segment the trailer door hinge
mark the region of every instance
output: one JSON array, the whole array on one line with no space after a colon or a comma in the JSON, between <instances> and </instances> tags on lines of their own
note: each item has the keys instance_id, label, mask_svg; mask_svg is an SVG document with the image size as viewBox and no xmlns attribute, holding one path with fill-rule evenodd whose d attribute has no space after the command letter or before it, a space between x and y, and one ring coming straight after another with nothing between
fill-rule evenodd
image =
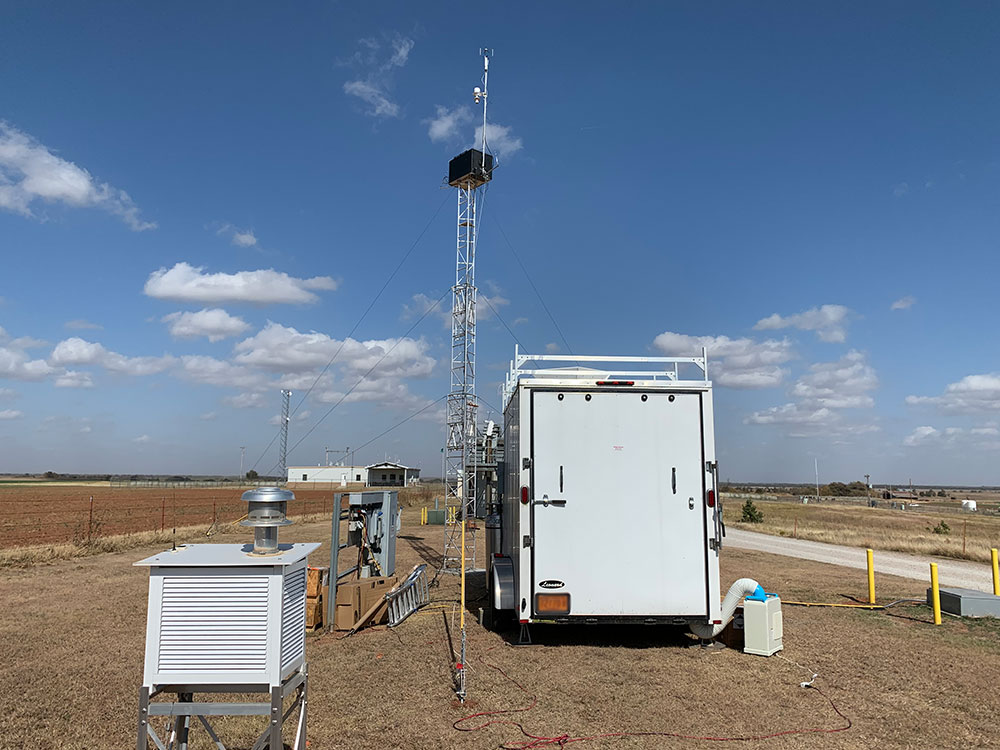
<instances>
[{"instance_id":1,"label":"trailer door hinge","mask_svg":"<svg viewBox=\"0 0 1000 750\"><path fill-rule=\"evenodd\" d=\"M720 540L714 538L709 540L709 548L714 551L717 551L721 549L721 544Z\"/></svg>"},{"instance_id":2,"label":"trailer door hinge","mask_svg":"<svg viewBox=\"0 0 1000 750\"><path fill-rule=\"evenodd\" d=\"M711 472L717 468L717 462L707 461L705 465L707 472Z\"/></svg>"},{"instance_id":3,"label":"trailer door hinge","mask_svg":"<svg viewBox=\"0 0 1000 750\"><path fill-rule=\"evenodd\" d=\"M522 461L522 469L526 470L531 468L531 458L527 457L524 457Z\"/></svg>"},{"instance_id":4,"label":"trailer door hinge","mask_svg":"<svg viewBox=\"0 0 1000 750\"><path fill-rule=\"evenodd\" d=\"M532 545L532 537L529 535L523 535L523 548L530 548Z\"/></svg>"}]
</instances>

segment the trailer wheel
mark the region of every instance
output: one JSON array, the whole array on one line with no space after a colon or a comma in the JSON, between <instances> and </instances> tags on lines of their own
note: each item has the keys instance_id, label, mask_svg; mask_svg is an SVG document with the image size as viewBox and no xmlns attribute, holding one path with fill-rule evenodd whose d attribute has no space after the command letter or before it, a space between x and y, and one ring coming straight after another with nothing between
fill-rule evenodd
<instances>
[{"instance_id":1,"label":"trailer wheel","mask_svg":"<svg viewBox=\"0 0 1000 750\"><path fill-rule=\"evenodd\" d=\"M513 619L513 612L510 610L498 609L495 603L500 597L496 577L491 570L489 582L487 616L487 628L496 632L498 632L508 629Z\"/></svg>"}]
</instances>

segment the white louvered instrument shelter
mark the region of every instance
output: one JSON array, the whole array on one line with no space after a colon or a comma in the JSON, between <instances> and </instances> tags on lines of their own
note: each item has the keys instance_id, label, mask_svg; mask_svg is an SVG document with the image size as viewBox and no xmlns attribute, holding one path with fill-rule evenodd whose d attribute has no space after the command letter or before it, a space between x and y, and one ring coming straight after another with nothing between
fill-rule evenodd
<instances>
[{"instance_id":1,"label":"white louvered instrument shelter","mask_svg":"<svg viewBox=\"0 0 1000 750\"><path fill-rule=\"evenodd\" d=\"M320 544L281 544L278 555L251 555L253 545L213 544L180 546L134 564L150 567L150 578L144 680L144 685L277 685L305 662L306 557Z\"/></svg>"}]
</instances>

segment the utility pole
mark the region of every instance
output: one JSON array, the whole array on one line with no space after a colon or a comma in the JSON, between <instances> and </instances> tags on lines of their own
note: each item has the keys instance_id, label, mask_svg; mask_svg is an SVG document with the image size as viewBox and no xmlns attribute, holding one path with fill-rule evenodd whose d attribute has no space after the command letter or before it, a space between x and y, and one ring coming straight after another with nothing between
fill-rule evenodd
<instances>
[{"instance_id":1,"label":"utility pole","mask_svg":"<svg viewBox=\"0 0 1000 750\"><path fill-rule=\"evenodd\" d=\"M866 485L866 492L868 501L868 505L871 506L871 495L870 474L865 473Z\"/></svg>"},{"instance_id":2,"label":"utility pole","mask_svg":"<svg viewBox=\"0 0 1000 750\"><path fill-rule=\"evenodd\" d=\"M814 457L815 475L816 497L817 503L819 500L819 493L818 470L818 457Z\"/></svg>"},{"instance_id":3,"label":"utility pole","mask_svg":"<svg viewBox=\"0 0 1000 750\"><path fill-rule=\"evenodd\" d=\"M289 414L289 407L291 392L292 391L281 389L282 401L281 428L280 436L279 459L281 481L285 481L287 477L287 450L288 428L290 419Z\"/></svg>"},{"instance_id":4,"label":"utility pole","mask_svg":"<svg viewBox=\"0 0 1000 750\"><path fill-rule=\"evenodd\" d=\"M325 464L326 466L330 466L329 455L330 451L329 447L325 447L324 449L325 453Z\"/></svg>"},{"instance_id":5,"label":"utility pole","mask_svg":"<svg viewBox=\"0 0 1000 750\"><path fill-rule=\"evenodd\" d=\"M246 446L240 446L241 454L241 461L240 476L241 481L244 477L244 463Z\"/></svg>"}]
</instances>

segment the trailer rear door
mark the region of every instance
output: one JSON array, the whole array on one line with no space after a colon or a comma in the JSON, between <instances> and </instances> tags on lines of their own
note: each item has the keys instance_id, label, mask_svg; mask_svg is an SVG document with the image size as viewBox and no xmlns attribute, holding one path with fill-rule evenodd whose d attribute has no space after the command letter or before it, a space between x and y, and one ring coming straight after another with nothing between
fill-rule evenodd
<instances>
[{"instance_id":1,"label":"trailer rear door","mask_svg":"<svg viewBox=\"0 0 1000 750\"><path fill-rule=\"evenodd\" d=\"M628 616L707 615L706 522L701 394L697 392L596 391L591 392L534 390L532 394L532 603L538 593L570 593L570 616Z\"/></svg>"}]
</instances>

